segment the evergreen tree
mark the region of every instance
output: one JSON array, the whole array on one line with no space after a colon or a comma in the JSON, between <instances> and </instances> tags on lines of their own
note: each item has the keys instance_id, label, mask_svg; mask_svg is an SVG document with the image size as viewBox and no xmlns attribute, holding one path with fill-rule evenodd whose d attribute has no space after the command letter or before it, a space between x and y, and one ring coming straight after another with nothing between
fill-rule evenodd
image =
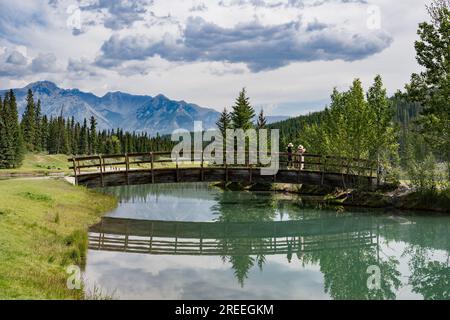
<instances>
[{"instance_id":1,"label":"evergreen tree","mask_svg":"<svg viewBox=\"0 0 450 320\"><path fill-rule=\"evenodd\" d=\"M121 144L119 138L117 136L113 135L110 140L111 140L111 148L110 153L113 154L120 154L121 150Z\"/></svg>"},{"instance_id":2,"label":"evergreen tree","mask_svg":"<svg viewBox=\"0 0 450 320\"><path fill-rule=\"evenodd\" d=\"M43 115L41 122L40 129L41 149L44 150L48 151L48 144L49 130L49 126L48 119L46 115Z\"/></svg>"},{"instance_id":3,"label":"evergreen tree","mask_svg":"<svg viewBox=\"0 0 450 320\"><path fill-rule=\"evenodd\" d=\"M36 140L36 109L33 96L31 89L28 90L26 101L27 101L26 108L22 118L21 126L23 137L27 151L35 151L35 146L34 144Z\"/></svg>"},{"instance_id":4,"label":"evergreen tree","mask_svg":"<svg viewBox=\"0 0 450 320\"><path fill-rule=\"evenodd\" d=\"M21 166L24 156L24 143L19 123L16 98L14 94L13 90L10 90L4 102L5 106L4 106L6 114L5 116L6 122L6 140L8 144L5 156L7 163L8 167L16 168Z\"/></svg>"},{"instance_id":5,"label":"evergreen tree","mask_svg":"<svg viewBox=\"0 0 450 320\"><path fill-rule=\"evenodd\" d=\"M226 129L230 129L231 127L232 122L230 112L229 114L227 110L225 107L219 118L216 124L224 139L225 141L226 133Z\"/></svg>"},{"instance_id":6,"label":"evergreen tree","mask_svg":"<svg viewBox=\"0 0 450 320\"><path fill-rule=\"evenodd\" d=\"M89 153L89 146L88 135L87 120L85 119L82 127L81 128L79 141L78 150L78 154L80 154L85 155Z\"/></svg>"},{"instance_id":7,"label":"evergreen tree","mask_svg":"<svg viewBox=\"0 0 450 320\"><path fill-rule=\"evenodd\" d=\"M0 168L7 168L8 166L7 160L5 156L6 155L6 151L8 147L8 142L7 138L8 138L6 130L6 106L5 108L2 101L2 97L0 95Z\"/></svg>"},{"instance_id":8,"label":"evergreen tree","mask_svg":"<svg viewBox=\"0 0 450 320\"><path fill-rule=\"evenodd\" d=\"M41 138L42 132L42 118L41 111L42 113L41 106L41 100L39 99L36 106L35 119L35 132L34 139L35 139L33 144L36 151L41 151L42 149L42 136Z\"/></svg>"},{"instance_id":9,"label":"evergreen tree","mask_svg":"<svg viewBox=\"0 0 450 320\"><path fill-rule=\"evenodd\" d=\"M261 109L261 110L258 117L257 122L257 126L256 124L257 129L265 129L267 124L263 109Z\"/></svg>"},{"instance_id":10,"label":"evergreen tree","mask_svg":"<svg viewBox=\"0 0 450 320\"><path fill-rule=\"evenodd\" d=\"M238 98L237 98L231 114L232 123L234 128L236 129L240 128L241 129L247 130L253 127L253 123L252 122L255 115L255 112L253 108L250 104L249 99L246 95L246 91L244 87L240 93Z\"/></svg>"},{"instance_id":11,"label":"evergreen tree","mask_svg":"<svg viewBox=\"0 0 450 320\"><path fill-rule=\"evenodd\" d=\"M90 124L89 141L89 153L92 154L96 154L98 151L98 147L97 128L97 123L95 117L92 116L90 120Z\"/></svg>"}]
</instances>

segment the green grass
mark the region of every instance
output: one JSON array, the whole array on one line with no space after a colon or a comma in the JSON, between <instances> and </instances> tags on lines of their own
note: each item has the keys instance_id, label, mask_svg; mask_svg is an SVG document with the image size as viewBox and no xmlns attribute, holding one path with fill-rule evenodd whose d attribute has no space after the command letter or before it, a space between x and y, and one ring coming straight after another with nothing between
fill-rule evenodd
<instances>
[{"instance_id":1,"label":"green grass","mask_svg":"<svg viewBox=\"0 0 450 320\"><path fill-rule=\"evenodd\" d=\"M39 180L22 180L0 180L0 299L81 299L85 298L84 290L70 290L66 288L67 275L65 271L66 266L73 264L83 267L85 262L87 247L87 226L97 222L102 214L116 206L116 199L81 187L75 187L63 181L51 179Z\"/></svg>"},{"instance_id":2,"label":"green grass","mask_svg":"<svg viewBox=\"0 0 450 320\"><path fill-rule=\"evenodd\" d=\"M40 153L29 153L25 155L23 163L21 167L16 169L0 169L0 175L19 174L26 174L45 175L51 173L70 173L69 167L70 163L66 160L70 157L62 154L51 155Z\"/></svg>"}]
</instances>

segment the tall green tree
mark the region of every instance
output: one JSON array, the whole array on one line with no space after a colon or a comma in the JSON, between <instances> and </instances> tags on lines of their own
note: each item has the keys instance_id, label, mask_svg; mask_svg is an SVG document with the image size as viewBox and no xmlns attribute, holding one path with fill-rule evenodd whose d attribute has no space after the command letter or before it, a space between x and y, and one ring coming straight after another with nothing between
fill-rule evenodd
<instances>
[{"instance_id":1,"label":"tall green tree","mask_svg":"<svg viewBox=\"0 0 450 320\"><path fill-rule=\"evenodd\" d=\"M392 158L392 155L398 154L398 145L395 130L393 124L393 118L394 114L380 75L377 75L372 86L368 89L367 98L372 125L371 131L372 135L369 153L369 158L371 159L382 160L386 158Z\"/></svg>"},{"instance_id":2,"label":"tall green tree","mask_svg":"<svg viewBox=\"0 0 450 320\"><path fill-rule=\"evenodd\" d=\"M4 109L3 116L5 122L4 125L4 129L6 145L3 151L4 162L4 166L8 168L13 168L20 167L23 161L24 155L24 144L18 118L18 114L16 98L12 89L6 95L3 104L4 104L3 109Z\"/></svg>"},{"instance_id":3,"label":"tall green tree","mask_svg":"<svg viewBox=\"0 0 450 320\"><path fill-rule=\"evenodd\" d=\"M25 111L22 117L21 127L23 136L25 143L26 149L29 151L35 151L35 146L34 144L36 140L36 108L33 96L31 89L29 89L27 95L26 99L27 103Z\"/></svg>"},{"instance_id":4,"label":"tall green tree","mask_svg":"<svg viewBox=\"0 0 450 320\"><path fill-rule=\"evenodd\" d=\"M424 22L419 25L418 34L421 39L415 42L416 56L417 62L425 69L420 73L413 73L410 84L406 86L408 93L412 99L419 102L424 108L420 119L418 120L421 128L421 133L427 142L433 149L436 155L447 163L448 178L450 181L450 1L446 0L435 0L428 8L429 13L431 18L431 22Z\"/></svg>"},{"instance_id":5,"label":"tall green tree","mask_svg":"<svg viewBox=\"0 0 450 320\"><path fill-rule=\"evenodd\" d=\"M38 99L35 112L35 133L34 140L33 144L36 151L41 151L42 149L42 116L41 101L42 100Z\"/></svg>"},{"instance_id":6,"label":"tall green tree","mask_svg":"<svg viewBox=\"0 0 450 320\"><path fill-rule=\"evenodd\" d=\"M267 124L267 122L264 114L264 110L262 108L261 110L258 117L256 126L258 130L259 129L265 129Z\"/></svg>"},{"instance_id":7,"label":"tall green tree","mask_svg":"<svg viewBox=\"0 0 450 320\"><path fill-rule=\"evenodd\" d=\"M216 123L216 124L219 130L224 138L225 139L226 134L226 130L231 128L232 124L232 121L230 113L229 113L225 107Z\"/></svg>"},{"instance_id":8,"label":"tall green tree","mask_svg":"<svg viewBox=\"0 0 450 320\"><path fill-rule=\"evenodd\" d=\"M92 154L96 154L98 151L98 147L97 128L97 122L95 118L95 117L92 116L90 119L90 123L89 140L89 153Z\"/></svg>"},{"instance_id":9,"label":"tall green tree","mask_svg":"<svg viewBox=\"0 0 450 320\"><path fill-rule=\"evenodd\" d=\"M397 147L395 131L392 121L393 115L383 86L381 77L377 76L366 96L359 79L355 79L349 90L345 92L339 92L335 88L331 96L331 104L322 114L318 121L306 125L299 135L297 142L303 144L309 152L340 157L350 159L358 159L381 160L385 168L391 168L397 161ZM390 178L396 178L391 173Z\"/></svg>"},{"instance_id":10,"label":"tall green tree","mask_svg":"<svg viewBox=\"0 0 450 320\"><path fill-rule=\"evenodd\" d=\"M49 130L49 126L48 119L46 115L43 115L42 118L40 128L41 133L40 131L41 145L41 149L44 150L48 151L48 144Z\"/></svg>"},{"instance_id":11,"label":"tall green tree","mask_svg":"<svg viewBox=\"0 0 450 320\"><path fill-rule=\"evenodd\" d=\"M89 146L88 133L87 120L85 119L82 127L81 128L78 146L78 154L82 154L85 155L89 153Z\"/></svg>"},{"instance_id":12,"label":"tall green tree","mask_svg":"<svg viewBox=\"0 0 450 320\"><path fill-rule=\"evenodd\" d=\"M305 145L310 152L360 159L365 159L369 158L370 149L372 136L371 127L374 121L367 102L364 93L360 80L356 79L348 91L343 93L339 92L335 89L331 96L331 105L325 111L320 122L311 124L306 126L300 135L299 142Z\"/></svg>"},{"instance_id":13,"label":"tall green tree","mask_svg":"<svg viewBox=\"0 0 450 320\"><path fill-rule=\"evenodd\" d=\"M253 123L252 122L255 115L255 112L253 108L250 104L249 98L247 97L245 88L243 88L235 102L231 115L232 122L233 128L238 129L242 129L247 130L253 127Z\"/></svg>"},{"instance_id":14,"label":"tall green tree","mask_svg":"<svg viewBox=\"0 0 450 320\"><path fill-rule=\"evenodd\" d=\"M0 168L4 168L8 167L7 161L5 156L7 148L8 148L8 142L7 138L8 138L6 130L6 110L3 104L2 98L0 95Z\"/></svg>"}]
</instances>

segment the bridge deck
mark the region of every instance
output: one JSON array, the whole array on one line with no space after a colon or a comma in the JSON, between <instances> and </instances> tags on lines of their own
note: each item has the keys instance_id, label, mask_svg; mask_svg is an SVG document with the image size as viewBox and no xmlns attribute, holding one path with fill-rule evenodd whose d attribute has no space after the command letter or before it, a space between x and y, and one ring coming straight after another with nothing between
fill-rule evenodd
<instances>
[{"instance_id":1,"label":"bridge deck","mask_svg":"<svg viewBox=\"0 0 450 320\"><path fill-rule=\"evenodd\" d=\"M280 164L282 168L274 175L261 175L261 167L249 165L236 166L222 165L212 165L203 159L203 154L200 158L178 159L174 162L170 158L170 153L146 153L144 154L129 154L104 156L76 157L68 160L73 163L74 176L77 184L92 187L160 183L193 182L214 182L219 181L249 183L271 183L275 182L296 184L323 185L335 187L353 187L361 184L371 186L375 185L380 180L372 174L377 172L372 161L360 159L350 159L307 154L300 156L293 156L293 160L288 162L287 154L280 152ZM191 159L200 160L192 163ZM186 167L185 162L190 162Z\"/></svg>"}]
</instances>

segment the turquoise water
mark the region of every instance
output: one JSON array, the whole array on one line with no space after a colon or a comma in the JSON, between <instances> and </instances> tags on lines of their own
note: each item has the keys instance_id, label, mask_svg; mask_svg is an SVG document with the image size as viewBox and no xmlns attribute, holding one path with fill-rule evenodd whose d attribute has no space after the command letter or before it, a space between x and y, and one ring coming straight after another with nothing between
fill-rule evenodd
<instances>
[{"instance_id":1,"label":"turquoise water","mask_svg":"<svg viewBox=\"0 0 450 320\"><path fill-rule=\"evenodd\" d=\"M320 208L297 196L259 192L243 192L223 191L204 184L175 184L107 188L103 191L120 197L120 205L91 230L90 241L85 277L89 288L95 286L119 299L450 299L450 217L374 211L346 211L341 208Z\"/></svg>"}]
</instances>

